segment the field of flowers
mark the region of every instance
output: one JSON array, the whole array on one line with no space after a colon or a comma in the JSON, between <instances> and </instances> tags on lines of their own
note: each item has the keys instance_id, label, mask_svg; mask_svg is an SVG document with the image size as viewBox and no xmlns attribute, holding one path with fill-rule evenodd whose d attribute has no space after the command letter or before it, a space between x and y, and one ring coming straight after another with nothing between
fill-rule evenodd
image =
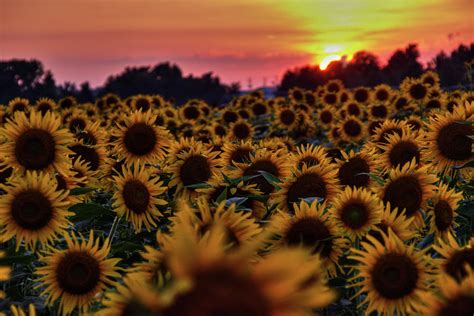
<instances>
[{"instance_id":1,"label":"field of flowers","mask_svg":"<svg viewBox=\"0 0 474 316\"><path fill-rule=\"evenodd\" d=\"M314 91L293 88L286 97L264 98L261 91L238 97L222 108L214 108L200 100L191 100L179 108L159 96L139 95L123 99L108 93L93 104L80 104L70 96L57 102L45 98L35 101L17 98L0 108L0 169L1 311L15 315L65 315L74 314L188 316L242 316L359 315L363 314L406 315L472 315L474 311L474 197L474 92L442 90L437 74L428 71L420 78L406 78L398 91L384 84L373 88L346 89L337 79Z\"/></svg>"}]
</instances>

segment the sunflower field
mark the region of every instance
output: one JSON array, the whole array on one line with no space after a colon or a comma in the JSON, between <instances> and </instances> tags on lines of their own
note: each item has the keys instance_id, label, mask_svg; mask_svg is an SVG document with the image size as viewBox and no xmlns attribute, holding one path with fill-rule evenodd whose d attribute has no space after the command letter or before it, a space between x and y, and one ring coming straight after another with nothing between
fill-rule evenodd
<instances>
[{"instance_id":1,"label":"sunflower field","mask_svg":"<svg viewBox=\"0 0 474 316\"><path fill-rule=\"evenodd\" d=\"M474 92L465 90L443 91L436 73L427 72L420 78L406 78L398 90L386 85L348 89L335 79L314 91L293 88L285 97L265 98L260 90L236 98L218 109L196 99L178 107L158 95L138 95L124 99L111 94L98 98L94 104L79 104L74 98L29 100L17 98L0 107L0 269L1 287L0 311L8 315L111 315L204 316L399 315L474 315L474 150Z\"/></svg>"}]
</instances>

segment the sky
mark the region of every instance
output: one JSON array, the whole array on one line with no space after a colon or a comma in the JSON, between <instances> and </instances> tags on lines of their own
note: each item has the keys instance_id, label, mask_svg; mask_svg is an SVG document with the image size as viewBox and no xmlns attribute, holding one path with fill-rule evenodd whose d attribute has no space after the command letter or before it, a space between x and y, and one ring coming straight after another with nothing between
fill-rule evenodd
<instances>
[{"instance_id":1,"label":"sky","mask_svg":"<svg viewBox=\"0 0 474 316\"><path fill-rule=\"evenodd\" d=\"M460 44L474 42L474 0L468 0L264 0L0 0L0 59L21 58L36 58L42 61L46 69L52 70L57 81L83 82L88 80L94 87L103 84L109 74L118 74L126 66L152 65L165 61L177 63L185 73L199 75L211 71L227 83L239 81L245 89L252 77L252 86L271 85L279 81L285 70L308 64L319 64L325 60L346 55L349 59L357 50L368 50L378 55L383 64L395 49L404 47L410 43L418 43L424 62L430 61L440 50L449 52Z\"/></svg>"}]
</instances>

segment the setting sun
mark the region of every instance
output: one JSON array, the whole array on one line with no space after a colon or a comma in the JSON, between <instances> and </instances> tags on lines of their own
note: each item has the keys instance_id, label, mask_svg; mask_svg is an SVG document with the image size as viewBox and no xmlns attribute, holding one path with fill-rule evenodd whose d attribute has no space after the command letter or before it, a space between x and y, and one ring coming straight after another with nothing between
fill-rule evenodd
<instances>
[{"instance_id":1,"label":"setting sun","mask_svg":"<svg viewBox=\"0 0 474 316\"><path fill-rule=\"evenodd\" d=\"M319 67L321 70L325 70L329 65L330 63L334 61L338 61L341 60L342 57L339 55L333 54L327 56L322 59L319 65Z\"/></svg>"}]
</instances>

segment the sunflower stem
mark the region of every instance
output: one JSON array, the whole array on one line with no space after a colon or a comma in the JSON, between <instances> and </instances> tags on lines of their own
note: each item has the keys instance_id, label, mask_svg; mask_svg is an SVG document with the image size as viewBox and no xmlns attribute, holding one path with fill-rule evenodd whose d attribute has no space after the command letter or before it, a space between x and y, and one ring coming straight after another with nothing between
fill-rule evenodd
<instances>
[{"instance_id":1,"label":"sunflower stem","mask_svg":"<svg viewBox=\"0 0 474 316\"><path fill-rule=\"evenodd\" d=\"M117 230L119 223L122 217L116 216L113 222L112 226L108 235L109 241L109 245L113 244L112 243L112 241Z\"/></svg>"}]
</instances>

